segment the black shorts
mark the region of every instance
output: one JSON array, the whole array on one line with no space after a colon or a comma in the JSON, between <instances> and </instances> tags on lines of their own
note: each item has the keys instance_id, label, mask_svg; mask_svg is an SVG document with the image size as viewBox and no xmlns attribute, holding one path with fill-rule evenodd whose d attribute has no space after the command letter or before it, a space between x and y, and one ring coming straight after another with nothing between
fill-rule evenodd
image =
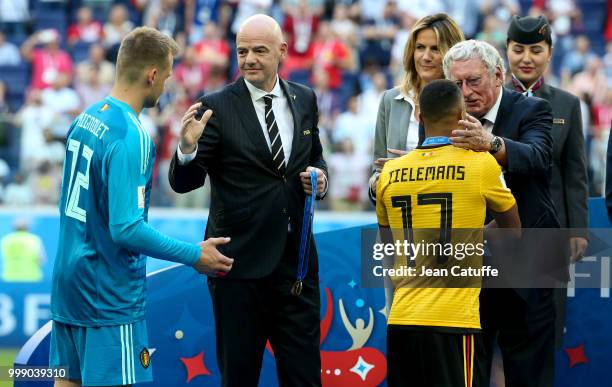
<instances>
[{"instance_id":1,"label":"black shorts","mask_svg":"<svg viewBox=\"0 0 612 387\"><path fill-rule=\"evenodd\" d=\"M387 382L389 387L408 387L412 386L427 387L474 387L487 386L489 383L483 383L484 369L478 360L484 355L484 348L479 331L460 333L455 333L450 328L448 333L442 328L432 328L395 325L389 325L387 329Z\"/></svg>"}]
</instances>

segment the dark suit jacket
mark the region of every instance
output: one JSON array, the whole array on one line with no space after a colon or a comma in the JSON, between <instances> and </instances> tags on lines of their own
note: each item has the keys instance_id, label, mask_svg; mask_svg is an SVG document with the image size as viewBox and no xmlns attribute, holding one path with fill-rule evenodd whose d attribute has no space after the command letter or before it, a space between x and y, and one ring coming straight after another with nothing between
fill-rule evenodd
<instances>
[{"instance_id":1,"label":"dark suit jacket","mask_svg":"<svg viewBox=\"0 0 612 387\"><path fill-rule=\"evenodd\" d=\"M553 141L553 162L551 192L553 201L561 227L568 228L575 228L573 235L587 237L585 230L588 226L588 209L587 205L588 197L586 155L579 99L574 95L549 85L544 84L534 94L534 96L547 100L552 107L553 119L552 131Z\"/></svg>"},{"instance_id":2,"label":"dark suit jacket","mask_svg":"<svg viewBox=\"0 0 612 387\"><path fill-rule=\"evenodd\" d=\"M176 153L172 161L169 172L170 185L176 192L184 193L202 186L208 174L211 184L211 203L205 238L225 236L231 237L231 242L221 247L220 251L227 256L236 259L227 278L260 278L272 272L282 257L288 232L288 223L298 239L302 223L305 196L299 174L309 166L320 168L327 174L327 167L322 155L322 149L319 137L316 97L311 89L292 82L280 81L293 116L294 130L291 153L285 176L276 169L245 82L241 78L220 91L201 97L200 102L214 111L198 143L197 157L185 166L179 165ZM310 263L315 270L318 266L316 249L313 240L310 249Z\"/></svg>"},{"instance_id":3,"label":"dark suit jacket","mask_svg":"<svg viewBox=\"0 0 612 387\"><path fill-rule=\"evenodd\" d=\"M520 93L511 90L503 89L503 95L492 133L504 139L507 155L507 165L504 171L505 180L516 199L522 226L524 228L555 228L560 227L550 192L553 159L552 110L548 101L535 97L527 97ZM530 305L551 304L550 291L545 289L515 288L516 293ZM533 251L529 251L534 259L542 259L545 251L552 256L557 256L542 244L534 246ZM541 318L545 320L554 317L544 313ZM546 259L540 264L547 264ZM543 250L538 252L538 247Z\"/></svg>"},{"instance_id":4,"label":"dark suit jacket","mask_svg":"<svg viewBox=\"0 0 612 387\"><path fill-rule=\"evenodd\" d=\"M551 106L547 101L537 98L528 98L520 93L503 88L503 94L496 120L493 127L493 134L502 137L505 143L507 155L507 165L504 171L504 175L506 182L516 199L520 217L523 228L541 228L560 227L550 192L553 157L552 121Z\"/></svg>"}]
</instances>

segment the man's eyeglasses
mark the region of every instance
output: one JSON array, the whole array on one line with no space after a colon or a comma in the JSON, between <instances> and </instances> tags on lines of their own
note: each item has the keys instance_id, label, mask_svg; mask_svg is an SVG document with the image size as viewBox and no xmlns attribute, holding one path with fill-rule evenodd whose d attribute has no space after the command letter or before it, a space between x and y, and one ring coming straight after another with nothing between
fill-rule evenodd
<instances>
[{"instance_id":1,"label":"man's eyeglasses","mask_svg":"<svg viewBox=\"0 0 612 387\"><path fill-rule=\"evenodd\" d=\"M463 84L465 83L469 88L474 88L478 87L481 83L482 79L481 77L476 77L474 78L470 78L463 80L455 80L456 85L461 89L463 88Z\"/></svg>"}]
</instances>

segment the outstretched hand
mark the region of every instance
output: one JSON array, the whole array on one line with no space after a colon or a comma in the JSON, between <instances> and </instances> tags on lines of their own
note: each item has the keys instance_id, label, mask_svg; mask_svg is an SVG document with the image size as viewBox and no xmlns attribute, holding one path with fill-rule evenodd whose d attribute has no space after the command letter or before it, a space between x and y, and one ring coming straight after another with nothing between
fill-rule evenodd
<instances>
[{"instance_id":1,"label":"outstretched hand","mask_svg":"<svg viewBox=\"0 0 612 387\"><path fill-rule=\"evenodd\" d=\"M210 108L202 113L202 103L198 101L198 103L191 105L185 114L182 119L181 133L180 148L183 153L187 154L192 153L195 149L198 141L202 135L205 127L213 112ZM198 114L203 114L198 120Z\"/></svg>"},{"instance_id":2,"label":"outstretched hand","mask_svg":"<svg viewBox=\"0 0 612 387\"><path fill-rule=\"evenodd\" d=\"M394 159L392 158L378 158L375 162L376 167L382 169L387 161ZM391 148L387 148L388 153L390 153L398 156L402 156L408 153L407 151L403 150L395 149Z\"/></svg>"},{"instance_id":3,"label":"outstretched hand","mask_svg":"<svg viewBox=\"0 0 612 387\"><path fill-rule=\"evenodd\" d=\"M219 252L217 246L226 244L230 242L230 237L218 237L216 238L210 238L205 241L199 243L200 247L200 259L192 267L200 273L215 276L222 276L228 273L232 268L234 259L227 257Z\"/></svg>"}]
</instances>

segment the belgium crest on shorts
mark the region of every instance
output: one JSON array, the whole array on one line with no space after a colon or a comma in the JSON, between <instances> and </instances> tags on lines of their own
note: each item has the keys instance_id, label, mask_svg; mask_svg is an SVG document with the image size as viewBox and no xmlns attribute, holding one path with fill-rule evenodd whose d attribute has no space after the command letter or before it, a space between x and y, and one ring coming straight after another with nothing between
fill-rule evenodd
<instances>
[{"instance_id":1,"label":"belgium crest on shorts","mask_svg":"<svg viewBox=\"0 0 612 387\"><path fill-rule=\"evenodd\" d=\"M141 352L140 353L140 360L141 364L145 369L149 367L150 363L150 354L147 348L143 348Z\"/></svg>"}]
</instances>

